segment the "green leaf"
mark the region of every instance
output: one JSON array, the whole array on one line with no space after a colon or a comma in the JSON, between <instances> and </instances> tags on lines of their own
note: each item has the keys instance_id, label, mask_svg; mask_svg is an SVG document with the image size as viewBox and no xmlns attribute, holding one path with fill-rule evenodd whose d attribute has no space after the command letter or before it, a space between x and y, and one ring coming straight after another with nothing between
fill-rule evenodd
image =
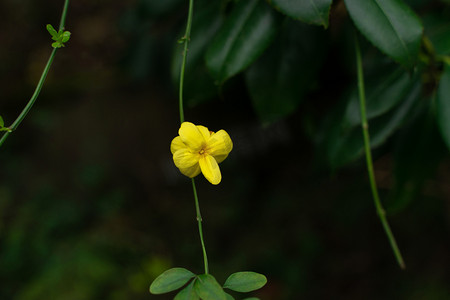
<instances>
[{"instance_id":1,"label":"green leaf","mask_svg":"<svg viewBox=\"0 0 450 300\"><path fill-rule=\"evenodd\" d=\"M230 294L226 293L225 292L226 296L226 300L234 300L234 296L233 298Z\"/></svg>"},{"instance_id":2,"label":"green leaf","mask_svg":"<svg viewBox=\"0 0 450 300\"><path fill-rule=\"evenodd\" d=\"M262 121L267 122L271 122L284 117L290 114L296 110L306 94L314 84L317 78L325 57L324 32L321 28L311 26L294 21L289 21L283 25L280 36L262 56L246 71L246 80L254 108Z\"/></svg>"},{"instance_id":3,"label":"green leaf","mask_svg":"<svg viewBox=\"0 0 450 300\"><path fill-rule=\"evenodd\" d=\"M450 65L446 64L440 80L437 92L436 99L436 110L438 126L442 136L448 148L450 149Z\"/></svg>"},{"instance_id":4,"label":"green leaf","mask_svg":"<svg viewBox=\"0 0 450 300\"><path fill-rule=\"evenodd\" d=\"M410 68L415 64L418 56L422 33L423 29L420 20L410 8L400 0L344 0L350 15L356 26L364 36L383 52L396 61Z\"/></svg>"},{"instance_id":5,"label":"green leaf","mask_svg":"<svg viewBox=\"0 0 450 300\"><path fill-rule=\"evenodd\" d=\"M201 274L203 275L198 275L194 285L195 290L197 294L201 299L206 300L227 300L227 297L221 286L217 282L213 276L209 274Z\"/></svg>"},{"instance_id":6,"label":"green leaf","mask_svg":"<svg viewBox=\"0 0 450 300\"><path fill-rule=\"evenodd\" d=\"M332 2L331 0L299 0L295 1L289 0L269 0L269 3L273 5L277 9L288 16L301 21L312 24L325 26L323 27L328 28L328 23L330 7Z\"/></svg>"},{"instance_id":7,"label":"green leaf","mask_svg":"<svg viewBox=\"0 0 450 300\"><path fill-rule=\"evenodd\" d=\"M186 269L182 268L173 268L166 271L157 277L152 283L150 287L150 293L155 294L160 294L169 292L177 289L181 287L187 283L191 278L195 277L195 274Z\"/></svg>"},{"instance_id":8,"label":"green leaf","mask_svg":"<svg viewBox=\"0 0 450 300\"><path fill-rule=\"evenodd\" d=\"M256 290L264 286L267 282L267 278L263 275L258 273L252 272L238 272L229 276L224 285L224 287L238 292L248 292Z\"/></svg>"},{"instance_id":9,"label":"green leaf","mask_svg":"<svg viewBox=\"0 0 450 300\"><path fill-rule=\"evenodd\" d=\"M209 48L206 54L206 64L211 74L215 79L217 84L221 84L231 77L242 71L255 61L264 51L275 37L278 25L278 19L274 11L264 1L256 0L247 0L238 2L218 33Z\"/></svg>"},{"instance_id":10,"label":"green leaf","mask_svg":"<svg viewBox=\"0 0 450 300\"><path fill-rule=\"evenodd\" d=\"M174 300L196 300L200 299L196 293L194 288L194 284L196 280L195 278L190 284L183 289L175 296Z\"/></svg>"},{"instance_id":11,"label":"green leaf","mask_svg":"<svg viewBox=\"0 0 450 300\"><path fill-rule=\"evenodd\" d=\"M70 38L71 34L69 31L64 31L62 34L62 43L63 43L67 42Z\"/></svg>"},{"instance_id":12,"label":"green leaf","mask_svg":"<svg viewBox=\"0 0 450 300\"><path fill-rule=\"evenodd\" d=\"M4 126L4 121L1 115L0 118L0 127L3 128Z\"/></svg>"},{"instance_id":13,"label":"green leaf","mask_svg":"<svg viewBox=\"0 0 450 300\"><path fill-rule=\"evenodd\" d=\"M366 89L367 107L366 107L369 123L369 130L372 148L379 146L389 137L407 120L416 106L418 105L421 94L421 85L419 75L415 74L406 84L400 84L393 80L387 76L378 76L378 83L368 84ZM356 86L348 98L346 98L343 108L333 110L334 115L328 121L325 126L325 135L318 134L317 136L322 139L322 146L319 139L319 144L321 148L326 150L326 155L329 165L334 169L342 166L353 161L363 155L364 151L364 144L361 126L358 121L360 117L356 115L360 112L348 113L354 109L348 109L353 106L354 101L358 101ZM398 88L398 90L393 90L387 89L385 94L377 92L384 85L386 80L394 87ZM392 103L385 103L379 106L374 104L381 101L383 103L385 95L396 96L388 100ZM397 77L397 81L403 82L403 75ZM359 111L359 101L357 107Z\"/></svg>"},{"instance_id":14,"label":"green leaf","mask_svg":"<svg viewBox=\"0 0 450 300\"><path fill-rule=\"evenodd\" d=\"M433 45L436 54L443 55L450 55L450 22L447 20L450 20L450 10L442 10L440 11L435 11L431 14L427 15L422 18L424 23L425 35L429 38Z\"/></svg>"},{"instance_id":15,"label":"green leaf","mask_svg":"<svg viewBox=\"0 0 450 300\"><path fill-rule=\"evenodd\" d=\"M51 24L47 24L47 26L46 27L48 32L49 32L53 39L57 38L58 37L58 33L53 27Z\"/></svg>"}]
</instances>

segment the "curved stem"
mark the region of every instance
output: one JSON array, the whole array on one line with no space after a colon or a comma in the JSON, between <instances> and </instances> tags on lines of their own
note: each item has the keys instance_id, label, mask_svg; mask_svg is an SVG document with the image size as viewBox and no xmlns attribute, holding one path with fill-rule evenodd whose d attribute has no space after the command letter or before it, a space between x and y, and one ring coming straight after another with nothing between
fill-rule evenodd
<instances>
[{"instance_id":1,"label":"curved stem","mask_svg":"<svg viewBox=\"0 0 450 300\"><path fill-rule=\"evenodd\" d=\"M0 140L0 148L7 138L11 133L11 132L16 130L20 124L27 115L38 97L42 88L54 58L57 48L53 48L53 49L45 67L39 81L33 94L26 106L11 126L9 126L10 131L5 132ZM65 0L65 2L59 27L61 30L64 26L68 7L69 1L70 0Z\"/></svg>"},{"instance_id":2,"label":"curved stem","mask_svg":"<svg viewBox=\"0 0 450 300\"><path fill-rule=\"evenodd\" d=\"M202 220L199 203L196 188L195 181L193 177L192 180L192 184L195 201L196 213L197 220L199 233L203 254L204 264L205 274L208 274L209 272L208 262L206 250L203 235L202 224Z\"/></svg>"},{"instance_id":3,"label":"curved stem","mask_svg":"<svg viewBox=\"0 0 450 300\"><path fill-rule=\"evenodd\" d=\"M184 78L185 70L187 55L188 47L188 43L190 39L190 35L192 23L193 7L193 0L189 0L189 8L188 17L185 35L182 39L184 43L184 48L182 58L183 56L182 61L180 73L179 92L179 104L180 122L183 123L185 119L184 118L183 95Z\"/></svg>"},{"instance_id":4,"label":"curved stem","mask_svg":"<svg viewBox=\"0 0 450 300\"><path fill-rule=\"evenodd\" d=\"M366 106L363 73L361 53L357 37L355 33L355 39L356 61L357 67L358 85L360 105L361 123L364 140L364 145L369 179L373 198L376 210L389 241L397 261L401 269L405 269L405 265L404 261L386 217L386 213L381 203L378 192L374 174L370 144L370 140L368 128L368 123L366 115Z\"/></svg>"}]
</instances>

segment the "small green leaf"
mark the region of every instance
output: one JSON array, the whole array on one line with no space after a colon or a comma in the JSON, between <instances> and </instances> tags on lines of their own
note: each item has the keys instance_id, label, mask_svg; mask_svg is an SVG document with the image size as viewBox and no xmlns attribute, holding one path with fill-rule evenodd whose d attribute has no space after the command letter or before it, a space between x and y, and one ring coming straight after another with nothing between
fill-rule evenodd
<instances>
[{"instance_id":1,"label":"small green leaf","mask_svg":"<svg viewBox=\"0 0 450 300\"><path fill-rule=\"evenodd\" d=\"M224 287L238 292L248 292L256 290L264 286L267 282L267 278L263 275L258 273L252 272L238 272L229 276L224 285Z\"/></svg>"},{"instance_id":2,"label":"small green leaf","mask_svg":"<svg viewBox=\"0 0 450 300\"><path fill-rule=\"evenodd\" d=\"M49 32L53 39L54 39L58 37L58 32L55 30L51 24L47 24L47 26L46 27L48 32Z\"/></svg>"},{"instance_id":3,"label":"small green leaf","mask_svg":"<svg viewBox=\"0 0 450 300\"><path fill-rule=\"evenodd\" d=\"M194 288L194 284L196 280L195 278L190 284L183 289L175 296L174 300L196 300L200 299L196 293Z\"/></svg>"},{"instance_id":4,"label":"small green leaf","mask_svg":"<svg viewBox=\"0 0 450 300\"><path fill-rule=\"evenodd\" d=\"M332 2L331 0L299 0L295 1L289 0L269 0L269 3L273 5L277 9L283 13L293 18L307 23L324 26L326 28L328 27L328 23L330 7Z\"/></svg>"},{"instance_id":5,"label":"small green leaf","mask_svg":"<svg viewBox=\"0 0 450 300\"><path fill-rule=\"evenodd\" d=\"M227 300L227 297L221 286L217 282L213 276L209 274L201 274L203 275L198 275L194 285L195 290L197 294L201 299L206 300Z\"/></svg>"},{"instance_id":6,"label":"small green leaf","mask_svg":"<svg viewBox=\"0 0 450 300\"><path fill-rule=\"evenodd\" d=\"M62 41L63 43L67 42L70 38L71 34L69 31L64 31L62 35Z\"/></svg>"},{"instance_id":7,"label":"small green leaf","mask_svg":"<svg viewBox=\"0 0 450 300\"><path fill-rule=\"evenodd\" d=\"M418 55L423 29L420 20L410 7L400 0L344 0L350 15L356 26L363 35L384 53L405 66L411 68L416 62Z\"/></svg>"},{"instance_id":8,"label":"small green leaf","mask_svg":"<svg viewBox=\"0 0 450 300\"><path fill-rule=\"evenodd\" d=\"M3 128L4 126L4 121L1 115L0 118L0 127Z\"/></svg>"},{"instance_id":9,"label":"small green leaf","mask_svg":"<svg viewBox=\"0 0 450 300\"><path fill-rule=\"evenodd\" d=\"M442 75L440 80L436 98L436 106L437 120L440 131L443 138L448 148L450 149L450 65L446 64Z\"/></svg>"},{"instance_id":10,"label":"small green leaf","mask_svg":"<svg viewBox=\"0 0 450 300\"><path fill-rule=\"evenodd\" d=\"M52 45L53 48L61 48L63 45L59 42L53 42Z\"/></svg>"},{"instance_id":11,"label":"small green leaf","mask_svg":"<svg viewBox=\"0 0 450 300\"><path fill-rule=\"evenodd\" d=\"M195 274L186 269L182 268L173 268L166 271L157 277L152 283L150 287L150 293L155 294L160 294L169 292L177 289L181 287L187 283L191 278L195 277Z\"/></svg>"},{"instance_id":12,"label":"small green leaf","mask_svg":"<svg viewBox=\"0 0 450 300\"><path fill-rule=\"evenodd\" d=\"M277 31L278 23L278 19L275 11L268 6L264 1L256 0L247 0L238 2L210 45L206 54L206 64L211 74L215 79L217 84L221 84L231 77L242 71L255 61L264 51L272 41Z\"/></svg>"}]
</instances>

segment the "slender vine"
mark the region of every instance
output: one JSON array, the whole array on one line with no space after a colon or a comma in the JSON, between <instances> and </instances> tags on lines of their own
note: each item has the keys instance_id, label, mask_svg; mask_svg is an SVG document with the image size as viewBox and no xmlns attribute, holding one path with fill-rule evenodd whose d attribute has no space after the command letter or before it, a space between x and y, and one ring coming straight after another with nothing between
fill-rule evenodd
<instances>
[{"instance_id":1,"label":"slender vine","mask_svg":"<svg viewBox=\"0 0 450 300\"><path fill-rule=\"evenodd\" d=\"M70 38L70 33L64 31L65 23L69 2L69 0L65 0L65 1L59 26L59 32L54 31L50 24L46 26L50 33L51 29L55 33L51 33L55 41L52 45L53 49L49 58L34 92L32 96L25 107L15 121L8 127L2 128L4 132L3 136L0 140L0 147L1 147L10 134L15 131L27 115L31 109L38 97L40 93L49 71L55 56L57 49L63 46L63 42L65 42Z\"/></svg>"},{"instance_id":2,"label":"slender vine","mask_svg":"<svg viewBox=\"0 0 450 300\"><path fill-rule=\"evenodd\" d=\"M366 105L364 83L362 63L361 53L357 36L355 33L355 48L356 54L357 76L359 96L360 106L361 123L364 140L364 145L367 167L371 190L376 210L383 227L393 251L396 259L401 269L405 269L405 265L404 261L386 217L386 213L381 203L378 192L374 174L371 151L370 144L369 127L366 115Z\"/></svg>"}]
</instances>

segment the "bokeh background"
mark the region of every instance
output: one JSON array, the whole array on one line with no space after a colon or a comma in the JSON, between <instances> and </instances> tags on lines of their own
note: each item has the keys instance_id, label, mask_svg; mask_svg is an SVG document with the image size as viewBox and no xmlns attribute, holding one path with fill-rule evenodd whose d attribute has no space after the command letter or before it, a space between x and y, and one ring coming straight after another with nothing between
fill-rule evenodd
<instances>
[{"instance_id":1,"label":"bokeh background","mask_svg":"<svg viewBox=\"0 0 450 300\"><path fill-rule=\"evenodd\" d=\"M148 288L153 279L167 268L181 266L200 274L203 267L190 182L173 166L169 146L179 127L177 84L171 73L174 53L182 54L177 44L186 22L187 1L175 0L79 1L70 2L66 25L72 36L66 48L59 50L41 94L31 112L16 132L10 136L0 151L0 299L30 300L53 299L170 299L174 297L150 295ZM395 135L375 151L375 171L390 223L408 267L404 272L397 265L374 208L363 157L340 169L327 168L311 135L311 121L321 120L334 106L345 86L355 82L353 51L337 32L351 22L339 13L341 0L336 2L330 23L329 50L318 82L294 113L272 122L263 122L255 111L241 74L201 101L186 101L186 119L214 130L226 129L234 141L234 149L222 166L223 182L213 187L200 175L197 182L211 272L221 284L233 272L249 269L268 276L268 285L251 295L266 299L450 299L450 158L438 132L426 146L419 138L410 146L411 152L418 147L429 148L425 156L414 162L423 176L400 194L405 200L399 204L393 200L395 155L392 145L402 137ZM0 6L0 113L8 125L16 118L32 94L51 51L50 37L45 28L46 23L58 24L64 1L1 0ZM408 1L420 11L424 1ZM428 161L437 161L428 169Z\"/></svg>"}]
</instances>

